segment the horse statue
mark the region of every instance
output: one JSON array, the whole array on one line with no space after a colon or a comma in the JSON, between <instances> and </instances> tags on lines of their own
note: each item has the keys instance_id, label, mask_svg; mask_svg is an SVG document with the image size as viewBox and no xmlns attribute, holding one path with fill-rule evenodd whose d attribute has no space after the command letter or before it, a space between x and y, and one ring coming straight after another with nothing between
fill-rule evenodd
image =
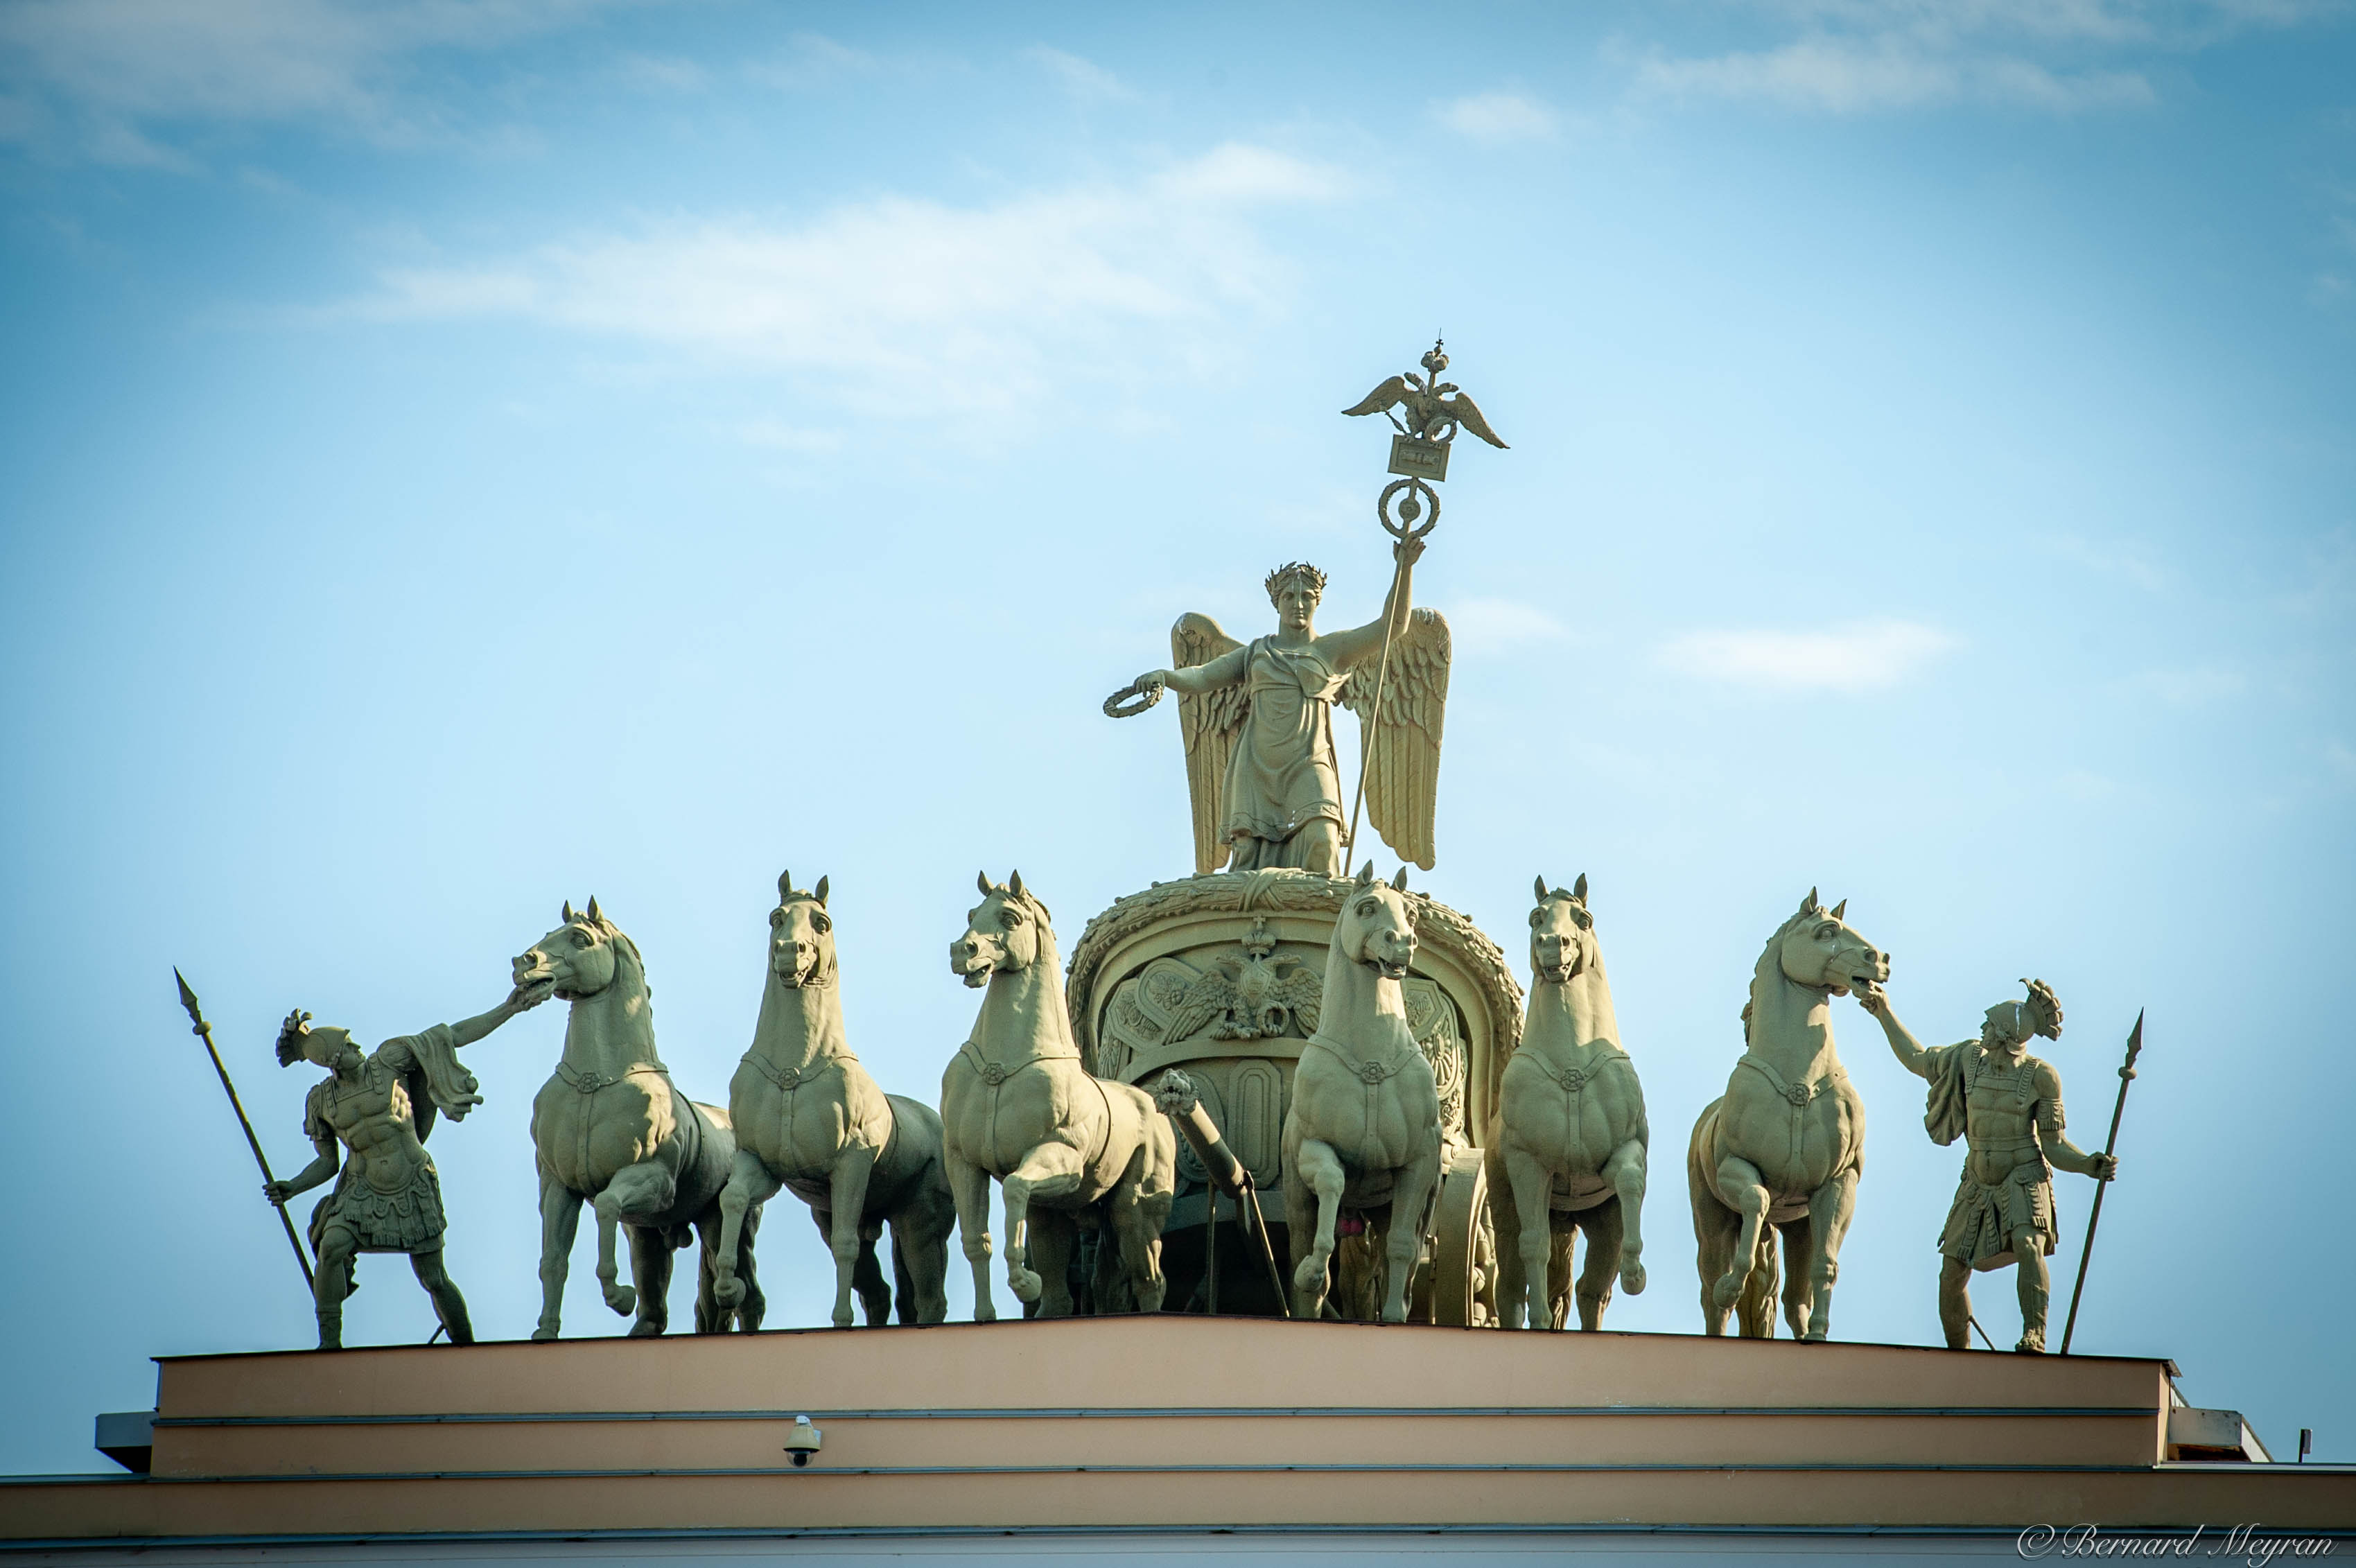
<instances>
[{"instance_id":1,"label":"horse statue","mask_svg":"<svg viewBox=\"0 0 2356 1568\"><path fill-rule=\"evenodd\" d=\"M1707 1106L1695 1126L1688 1150L1688 1174L1706 1332L1722 1336L1730 1310L1738 1309L1741 1336L1771 1338L1777 1269L1769 1227L1781 1231L1785 1253L1784 1314L1795 1339L1825 1340L1839 1251L1854 1210L1864 1143L1864 1106L1837 1055L1829 1018L1830 997L1874 988L1890 977L1890 958L1844 921L1846 900L1826 911L1813 888L1795 914L1776 929L1757 962L1743 1015L1747 1049L1736 1064L1724 1096Z\"/></svg>"},{"instance_id":2,"label":"horse statue","mask_svg":"<svg viewBox=\"0 0 2356 1568\"><path fill-rule=\"evenodd\" d=\"M1555 1307L1568 1291L1572 1227L1586 1236L1586 1254L1575 1296L1580 1328L1599 1329L1615 1273L1632 1296L1644 1288L1640 1218L1645 1186L1649 1132L1639 1078L1620 1040L1610 987L1587 902L1588 882L1583 873L1568 891L1537 879L1530 920L1533 982L1519 1044L1501 1073L1496 1132L1489 1150L1492 1199L1501 1242L1500 1317L1508 1327L1528 1326L1563 1326Z\"/></svg>"},{"instance_id":3,"label":"horse statue","mask_svg":"<svg viewBox=\"0 0 2356 1568\"><path fill-rule=\"evenodd\" d=\"M972 1034L944 1070L941 1102L948 1172L966 1256L974 1271L977 1321L994 1319L990 1285L989 1181L995 1176L1001 1185L1007 1230L1006 1265L1011 1290L1041 1317L1069 1316L1074 1307L1067 1273L1080 1212L1094 1208L1115 1246L1099 1248L1100 1267L1109 1271L1117 1246L1118 1270L1097 1293L1098 1307L1118 1299L1146 1314L1160 1310L1166 1286L1160 1266L1161 1233L1174 1197L1176 1133L1144 1090L1087 1074L1072 1035L1056 945L1046 908L1025 888L1018 871L1002 886L979 876L982 902L969 913L966 933L950 946L951 969L969 988L988 987Z\"/></svg>"},{"instance_id":4,"label":"horse statue","mask_svg":"<svg viewBox=\"0 0 2356 1568\"><path fill-rule=\"evenodd\" d=\"M887 1321L894 1295L879 1271L873 1247L888 1219L902 1323L937 1323L945 1320L948 1241L956 1216L944 1165L942 1123L931 1107L882 1091L846 1044L827 877L811 891L797 891L788 873L780 875L762 1000L754 1038L731 1081L730 1113L738 1137L733 1168L719 1200L723 1219L715 1268L714 1298L723 1310L737 1307L745 1292L731 1267L740 1234L782 1186L809 1205L835 1262L834 1326L851 1326L851 1293L858 1291L870 1326Z\"/></svg>"},{"instance_id":5,"label":"horse statue","mask_svg":"<svg viewBox=\"0 0 2356 1568\"><path fill-rule=\"evenodd\" d=\"M1341 1208L1388 1208L1381 1321L1405 1322L1409 1277L1422 1250L1430 1206L1440 1184L1442 1147L1440 1100L1433 1069L1409 1026L1401 985L1415 950L1414 908L1407 895L1405 867L1387 886L1376 878L1370 860L1349 888L1331 939L1316 1027L1299 1058L1280 1139L1281 1172L1289 1207L1314 1199L1314 1224L1299 1209L1289 1215L1296 1317L1316 1318L1324 1313Z\"/></svg>"},{"instance_id":6,"label":"horse statue","mask_svg":"<svg viewBox=\"0 0 2356 1568\"><path fill-rule=\"evenodd\" d=\"M594 1204L598 1226L598 1275L606 1304L618 1315L637 1314L630 1336L659 1336L667 1328L672 1251L700 1235L702 1246L696 1311L697 1333L757 1328L766 1305L755 1281L752 1225L743 1230L732 1264L745 1291L734 1311L720 1307L713 1292L722 1219L719 1199L737 1152L726 1112L691 1101L674 1085L657 1052L643 961L634 943L601 913L594 897L583 913L563 905L562 923L513 961L514 981L572 1004L562 1059L534 1100L531 1124L541 1190L542 1311L532 1338L546 1341L559 1337L562 1294L583 1202ZM628 1228L634 1286L617 1283L616 1227Z\"/></svg>"}]
</instances>

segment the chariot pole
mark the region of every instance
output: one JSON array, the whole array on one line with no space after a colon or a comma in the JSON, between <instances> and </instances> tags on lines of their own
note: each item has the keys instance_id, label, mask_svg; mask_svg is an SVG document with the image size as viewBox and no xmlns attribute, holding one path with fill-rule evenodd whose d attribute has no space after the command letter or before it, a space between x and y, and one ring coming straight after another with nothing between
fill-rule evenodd
<instances>
[{"instance_id":1,"label":"chariot pole","mask_svg":"<svg viewBox=\"0 0 2356 1568\"><path fill-rule=\"evenodd\" d=\"M275 1181L262 1149L213 1041L211 1027L202 1015L198 998L177 969L174 969L181 1003L192 1021L192 1033L200 1037L266 1183ZM306 1290L316 1286L311 1261L282 1203L273 1205L305 1279Z\"/></svg>"},{"instance_id":2,"label":"chariot pole","mask_svg":"<svg viewBox=\"0 0 2356 1568\"><path fill-rule=\"evenodd\" d=\"M2076 1277L2060 1353L2068 1355L2103 1204L2109 1180L2098 1183ZM2135 1064L2141 1049L2144 1015L2140 1009L2127 1045L2125 1061L2117 1072L2121 1081L2104 1153L2114 1155L2128 1087L2136 1075Z\"/></svg>"},{"instance_id":3,"label":"chariot pole","mask_svg":"<svg viewBox=\"0 0 2356 1568\"><path fill-rule=\"evenodd\" d=\"M1449 364L1442 340L1436 338L1434 347L1419 360L1425 374L1411 372L1391 378L1355 407L1342 411L1349 416L1381 412L1396 427L1388 472L1400 477L1386 487L1377 499L1377 517L1386 532L1400 543L1421 539L1435 528L1441 506L1432 484L1445 479L1453 440L1461 426L1496 446L1504 447L1471 399L1439 379ZM1379 736L1396 616L1387 613L1375 695L1365 735ZM1361 746L1360 769L1339 874L1350 875L1373 746ZM1396 566L1386 609L1394 607L1407 564L1402 560ZM1404 408L1405 420L1395 410Z\"/></svg>"}]
</instances>

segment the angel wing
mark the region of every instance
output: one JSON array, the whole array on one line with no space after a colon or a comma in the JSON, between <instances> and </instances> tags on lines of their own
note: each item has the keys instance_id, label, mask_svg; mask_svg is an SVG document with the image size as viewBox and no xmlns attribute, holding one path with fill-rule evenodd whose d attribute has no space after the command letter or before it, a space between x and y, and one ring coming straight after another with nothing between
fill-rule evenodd
<instances>
[{"instance_id":1,"label":"angel wing","mask_svg":"<svg viewBox=\"0 0 2356 1568\"><path fill-rule=\"evenodd\" d=\"M1362 753L1366 760L1365 807L1369 822L1401 858L1429 871L1434 864L1435 793L1451 650L1446 620L1435 609L1416 608L1404 633L1393 640L1389 653L1389 672L1377 726L1374 712L1379 658L1368 657L1351 670L1340 700L1360 716Z\"/></svg>"},{"instance_id":2,"label":"angel wing","mask_svg":"<svg viewBox=\"0 0 2356 1568\"><path fill-rule=\"evenodd\" d=\"M1491 429L1481 412L1469 396L1459 392L1441 401L1449 414L1463 429L1500 449L1506 449L1507 446Z\"/></svg>"},{"instance_id":3,"label":"angel wing","mask_svg":"<svg viewBox=\"0 0 2356 1568\"><path fill-rule=\"evenodd\" d=\"M1357 404L1342 412L1346 415L1363 415L1387 411L1407 399L1408 394L1408 383L1402 375L1394 375L1377 387Z\"/></svg>"},{"instance_id":4,"label":"angel wing","mask_svg":"<svg viewBox=\"0 0 2356 1568\"><path fill-rule=\"evenodd\" d=\"M1180 725L1185 749L1197 872L1214 872L1224 866L1229 851L1224 838L1224 789L1229 761L1248 708L1247 693L1240 682L1198 695L1179 694ZM1171 633L1173 666L1179 669L1205 663L1242 646L1208 617L1190 612L1175 621Z\"/></svg>"}]
</instances>

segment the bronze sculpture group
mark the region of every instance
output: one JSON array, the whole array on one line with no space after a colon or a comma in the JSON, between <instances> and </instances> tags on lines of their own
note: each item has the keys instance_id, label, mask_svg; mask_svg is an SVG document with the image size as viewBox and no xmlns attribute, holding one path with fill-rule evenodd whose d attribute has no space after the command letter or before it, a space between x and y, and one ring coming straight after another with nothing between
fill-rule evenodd
<instances>
[{"instance_id":1,"label":"bronze sculpture group","mask_svg":"<svg viewBox=\"0 0 2356 1568\"><path fill-rule=\"evenodd\" d=\"M455 1052L552 996L570 1004L562 1058L530 1112L541 1190L542 1311L533 1338L554 1339L581 1207L594 1210L601 1294L638 1336L664 1332L673 1251L698 1245L697 1332L753 1331L765 1315L753 1254L763 1206L782 1188L808 1205L833 1262L833 1322L942 1321L950 1229L959 1231L981 1320L992 1317L989 1185L1002 1191L1006 1283L1031 1316L1200 1306L1206 1293L1170 1300L1163 1250L1183 1192L1209 1206L1190 1236L1216 1304L1220 1187L1239 1199L1259 1183L1283 1217L1292 1260L1266 1311L1595 1330L1614 1288L1641 1293L1649 1127L1636 1065L1621 1039L1583 875L1570 888L1535 886L1526 1009L1473 1030L1465 997L1419 970L1419 922L1456 915L1355 860L1358 802L1346 799L1331 729L1334 702L1360 714L1366 818L1406 863L1433 865L1434 791L1451 650L1445 619L1410 597L1457 426L1502 446L1471 403L1437 377L1448 361L1436 347L1420 377L1396 378L1350 413L1386 413L1400 429L1380 510L1398 567L1382 616L1364 627L1318 635L1323 574L1296 561L1268 576L1277 631L1244 644L1193 614L1173 628L1173 668L1148 671L1105 705L1125 717L1177 691L1194 822L1195 875L1236 886L1234 912L1194 923L1116 974L1066 972L1045 907L1017 874L981 891L949 953L952 974L984 993L971 1035L946 1061L937 1108L883 1091L847 1045L827 879L806 891L779 877L756 1025L723 1109L684 1095L658 1055L644 960L593 898L514 960L510 995L488 1013L361 1052L346 1033L290 1016L277 1055L327 1069L305 1103L312 1165L264 1190L273 1205L336 1177L310 1226L321 1347L335 1348L359 1252L406 1252L454 1344L472 1339L465 1303L439 1263L444 1217L425 1133L480 1102ZM1864 1104L1834 1048L1831 1002L1850 994L1881 1024L1898 1061L1930 1082L1928 1132L1969 1152L1940 1242L1940 1319L1948 1346L1965 1348L1972 1271L2018 1265L2025 1352L2042 1350L2056 1223L2051 1168L2111 1179L2117 1162L2065 1138L2059 1077L2025 1043L2060 1035L2061 1006L2048 987L1990 1009L1979 1039L1926 1050L1899 1022L1883 990L1890 959L1812 892L1766 941L1741 1011L1745 1048L1691 1131L1687 1161L1705 1332L1771 1336L1776 1291L1794 1337L1823 1340L1863 1163ZM1220 1071L1177 1075L1183 1096L1140 1084L1211 1055ZM874 1252L889 1226L891 1279Z\"/></svg>"}]
</instances>

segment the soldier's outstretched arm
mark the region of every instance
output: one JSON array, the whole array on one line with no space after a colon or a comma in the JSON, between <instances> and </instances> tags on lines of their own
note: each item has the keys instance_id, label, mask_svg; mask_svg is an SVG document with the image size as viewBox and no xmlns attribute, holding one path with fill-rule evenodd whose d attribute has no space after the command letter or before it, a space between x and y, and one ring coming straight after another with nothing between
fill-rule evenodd
<instances>
[{"instance_id":1,"label":"soldier's outstretched arm","mask_svg":"<svg viewBox=\"0 0 2356 1568\"><path fill-rule=\"evenodd\" d=\"M1930 1074L1930 1054L1896 1016L1886 992L1875 987L1858 990L1855 994L1859 1005L1880 1023L1891 1049L1901 1066L1917 1076L1928 1078Z\"/></svg>"},{"instance_id":2,"label":"soldier's outstretched arm","mask_svg":"<svg viewBox=\"0 0 2356 1568\"><path fill-rule=\"evenodd\" d=\"M502 1002L485 1013L449 1026L455 1046L464 1047L481 1040L511 1018L538 1005L552 993L544 984L533 986L518 985Z\"/></svg>"}]
</instances>

